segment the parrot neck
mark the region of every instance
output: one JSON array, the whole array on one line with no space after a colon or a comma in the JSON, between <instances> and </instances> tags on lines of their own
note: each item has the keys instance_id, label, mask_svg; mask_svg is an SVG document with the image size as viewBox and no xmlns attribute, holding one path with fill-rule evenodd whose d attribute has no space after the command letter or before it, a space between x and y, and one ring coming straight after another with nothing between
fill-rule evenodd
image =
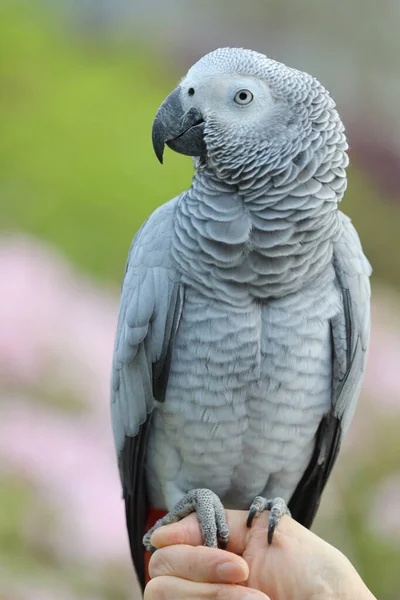
<instances>
[{"instance_id":1,"label":"parrot neck","mask_svg":"<svg viewBox=\"0 0 400 600\"><path fill-rule=\"evenodd\" d=\"M222 181L206 168L195 175L191 188L181 196L177 206L174 223L175 233L172 249L173 257L185 283L197 288L202 293L236 305L252 298L262 299L286 295L297 291L328 268L332 257L332 242L337 238L339 231L339 222L337 210L337 195L332 196L326 191L326 200L312 193L322 189L308 182L310 194L306 194L307 184L299 184L299 194L283 192L250 198L242 193L239 186Z\"/></svg>"},{"instance_id":2,"label":"parrot neck","mask_svg":"<svg viewBox=\"0 0 400 600\"><path fill-rule=\"evenodd\" d=\"M176 210L174 256L184 280L213 296L222 294L225 301L238 301L238 297L257 298L277 297L293 293L326 270L331 262L333 243L340 233L337 205L346 189L347 146L341 122L333 129L315 139L319 144L305 147L295 155L273 164L259 155L249 169L215 169L211 162L199 165L190 189L181 196Z\"/></svg>"}]
</instances>

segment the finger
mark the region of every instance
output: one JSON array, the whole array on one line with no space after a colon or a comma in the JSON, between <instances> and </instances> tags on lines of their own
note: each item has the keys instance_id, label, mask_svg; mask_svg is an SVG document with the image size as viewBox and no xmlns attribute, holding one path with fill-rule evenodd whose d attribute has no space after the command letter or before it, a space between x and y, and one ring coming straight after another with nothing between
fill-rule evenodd
<instances>
[{"instance_id":1,"label":"finger","mask_svg":"<svg viewBox=\"0 0 400 600\"><path fill-rule=\"evenodd\" d=\"M180 600L270 600L265 594L256 590L237 585L231 584L200 583L189 581L175 577L161 576L153 579L147 584L144 594L144 600L163 600L167 599Z\"/></svg>"},{"instance_id":2,"label":"finger","mask_svg":"<svg viewBox=\"0 0 400 600\"><path fill-rule=\"evenodd\" d=\"M218 549L201 546L173 545L158 550L152 556L149 565L149 573L151 577L166 576L173 576L196 582L216 583L223 582L237 583L244 582L249 576L248 564L240 557L233 553Z\"/></svg>"},{"instance_id":3,"label":"finger","mask_svg":"<svg viewBox=\"0 0 400 600\"><path fill-rule=\"evenodd\" d=\"M154 547L159 548L175 544L184 544L198 546L203 544L201 533L196 515L197 514L193 513L178 523L173 524L157 529L153 534L151 538L151 542ZM226 510L228 528L230 532L227 548L230 552L241 555L245 549L250 535L257 529L263 529L268 530L268 523L269 513L265 512L255 519L251 529L247 528L246 524L248 515L248 511ZM280 533L291 527L290 523L295 521L283 518L279 526Z\"/></svg>"},{"instance_id":4,"label":"finger","mask_svg":"<svg viewBox=\"0 0 400 600\"><path fill-rule=\"evenodd\" d=\"M193 513L178 523L159 528L153 534L151 538L151 543L157 548L161 548L168 545L181 544L185 544L195 546L203 545L203 541L197 517L195 513ZM242 554L246 544L242 538L246 535L246 524L247 512L243 511L226 511L227 517L227 521L230 533L227 549L237 554Z\"/></svg>"}]
</instances>

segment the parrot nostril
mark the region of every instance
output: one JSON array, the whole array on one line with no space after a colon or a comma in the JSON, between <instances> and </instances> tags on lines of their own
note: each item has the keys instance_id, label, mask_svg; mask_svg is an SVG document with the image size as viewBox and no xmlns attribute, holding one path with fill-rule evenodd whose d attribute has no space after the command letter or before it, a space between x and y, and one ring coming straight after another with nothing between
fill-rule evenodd
<instances>
[{"instance_id":1,"label":"parrot nostril","mask_svg":"<svg viewBox=\"0 0 400 600\"><path fill-rule=\"evenodd\" d=\"M194 87L193 89L192 87L188 89L188 94L189 96L193 96L195 93Z\"/></svg>"}]
</instances>

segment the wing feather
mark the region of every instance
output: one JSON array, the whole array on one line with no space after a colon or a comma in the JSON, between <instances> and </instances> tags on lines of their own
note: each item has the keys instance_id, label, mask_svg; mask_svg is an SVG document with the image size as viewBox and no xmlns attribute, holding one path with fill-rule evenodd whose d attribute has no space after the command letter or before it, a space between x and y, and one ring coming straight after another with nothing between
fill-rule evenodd
<instances>
[{"instance_id":1,"label":"wing feather","mask_svg":"<svg viewBox=\"0 0 400 600\"><path fill-rule=\"evenodd\" d=\"M184 291L171 264L169 251L175 200L163 206L152 215L134 238L130 251L122 290L119 316L116 335L112 373L111 398L111 410L114 436L125 502L127 526L132 557L140 583L144 588L144 549L142 544L147 514L147 504L145 474L145 458L148 434L150 429L152 412L157 402L164 402L173 345L183 306Z\"/></svg>"},{"instance_id":2,"label":"wing feather","mask_svg":"<svg viewBox=\"0 0 400 600\"><path fill-rule=\"evenodd\" d=\"M321 496L337 457L341 443L353 417L362 382L366 362L370 330L370 288L369 277L371 273L371 267L363 253L358 236L348 217L339 212L343 227L343 234L334 247L333 260L337 283L341 291L342 309L331 321L332 364L332 396L331 411L323 417L316 435L315 449L310 462L288 505L294 518L307 527L311 526L319 505Z\"/></svg>"}]
</instances>

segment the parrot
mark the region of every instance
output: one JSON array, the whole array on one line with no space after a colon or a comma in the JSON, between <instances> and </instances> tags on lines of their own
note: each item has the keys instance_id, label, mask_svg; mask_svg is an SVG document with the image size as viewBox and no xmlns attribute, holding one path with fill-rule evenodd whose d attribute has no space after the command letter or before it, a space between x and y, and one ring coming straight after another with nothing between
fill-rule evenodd
<instances>
[{"instance_id":1,"label":"parrot","mask_svg":"<svg viewBox=\"0 0 400 600\"><path fill-rule=\"evenodd\" d=\"M155 210L135 235L129 253L122 288L111 376L111 419L123 495L131 554L142 590L146 583L145 549L154 551L149 538L155 529L196 512L205 546L226 548L230 538L224 509L248 510L247 526L265 510L269 511L268 540L270 544L282 516L287 514L310 529L322 494L355 411L365 369L370 333L370 267L351 219L337 208L347 187L348 146L343 125L330 94L316 78L247 48L218 48L199 59L159 107L151 129L155 155L162 164L165 147L193 158L194 170L191 187Z\"/></svg>"}]
</instances>

